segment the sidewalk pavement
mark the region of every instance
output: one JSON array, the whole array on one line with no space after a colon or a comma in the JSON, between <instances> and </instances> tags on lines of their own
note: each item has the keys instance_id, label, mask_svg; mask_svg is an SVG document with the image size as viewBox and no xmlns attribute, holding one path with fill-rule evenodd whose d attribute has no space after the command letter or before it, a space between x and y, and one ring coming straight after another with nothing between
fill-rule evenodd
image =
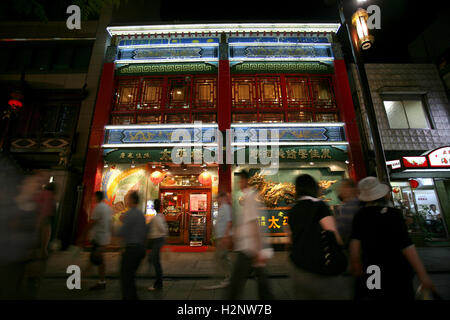
<instances>
[{"instance_id":1,"label":"sidewalk pavement","mask_svg":"<svg viewBox=\"0 0 450 320\"><path fill-rule=\"evenodd\" d=\"M137 282L139 297L143 300L221 300L224 295L224 289L218 289L206 290L205 287L217 284L218 280L215 274L214 252L172 252L167 250L162 253L162 262L164 273L164 290L155 292L148 292L146 288L152 285L154 273L145 258L138 271ZM82 290L68 290L66 286L66 268L72 264L78 265L84 270L89 261L89 252L83 252L76 258L69 250L52 253L48 262L45 277L42 282L38 297L41 300L114 300L121 299L120 282L118 278L120 265L120 252L106 252L107 289L99 291L90 291L87 289L97 281L96 267L86 272L82 270ZM435 247L431 248L418 248L418 252L431 276L432 280L443 299L450 300L450 247ZM293 299L290 279L288 275L288 252L278 250L269 262L267 268L272 289L276 299L285 300ZM257 300L257 285L255 280L249 279L242 294L242 299ZM419 283L415 277L415 287Z\"/></svg>"},{"instance_id":2,"label":"sidewalk pavement","mask_svg":"<svg viewBox=\"0 0 450 320\"><path fill-rule=\"evenodd\" d=\"M164 271L164 276L170 278L210 278L216 276L216 268L213 251L201 252L172 252L166 248L161 255L161 261ZM69 265L79 265L83 270L89 265L89 252L81 252L78 256L74 256L72 252L68 251L59 251L51 254L47 264L46 273L45 277L49 278L60 277L67 277L66 270ZM419 247L417 250L428 272L433 273L450 273L450 247ZM273 258L268 263L267 268L267 272L270 277L287 277L289 261L288 252L284 251L276 251ZM120 252L105 252L106 262L106 275L110 278L115 278L119 276L120 262ZM138 277L148 277L153 275L153 269L150 270L146 257L138 271ZM83 276L86 277L96 276L96 268L91 268L91 270L86 271ZM235 253L231 253L232 259Z\"/></svg>"}]
</instances>

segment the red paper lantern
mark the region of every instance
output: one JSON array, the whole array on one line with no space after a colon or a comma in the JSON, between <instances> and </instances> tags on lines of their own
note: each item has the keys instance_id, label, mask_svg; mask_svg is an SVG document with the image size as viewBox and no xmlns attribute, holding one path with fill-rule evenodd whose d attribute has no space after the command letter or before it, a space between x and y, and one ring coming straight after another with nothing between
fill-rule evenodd
<instances>
[{"instance_id":1,"label":"red paper lantern","mask_svg":"<svg viewBox=\"0 0 450 320\"><path fill-rule=\"evenodd\" d=\"M210 185L212 181L211 176L212 175L208 172L206 171L200 174L198 179L201 184L206 186Z\"/></svg>"},{"instance_id":2,"label":"red paper lantern","mask_svg":"<svg viewBox=\"0 0 450 320\"><path fill-rule=\"evenodd\" d=\"M164 178L164 174L159 171L155 171L150 175L150 179L155 185L160 183L163 179Z\"/></svg>"},{"instance_id":3,"label":"red paper lantern","mask_svg":"<svg viewBox=\"0 0 450 320\"><path fill-rule=\"evenodd\" d=\"M8 102L9 106L13 109L21 108L23 105L21 101L16 99L10 99Z\"/></svg>"},{"instance_id":4,"label":"red paper lantern","mask_svg":"<svg viewBox=\"0 0 450 320\"><path fill-rule=\"evenodd\" d=\"M413 189L417 188L419 186L419 182L416 180L413 179L409 180L410 187Z\"/></svg>"}]
</instances>

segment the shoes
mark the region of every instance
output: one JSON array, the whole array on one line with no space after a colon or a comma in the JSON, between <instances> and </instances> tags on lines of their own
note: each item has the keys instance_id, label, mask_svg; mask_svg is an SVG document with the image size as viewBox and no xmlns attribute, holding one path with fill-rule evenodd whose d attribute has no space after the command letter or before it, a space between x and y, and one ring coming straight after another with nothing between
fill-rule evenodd
<instances>
[{"instance_id":1,"label":"shoes","mask_svg":"<svg viewBox=\"0 0 450 320\"><path fill-rule=\"evenodd\" d=\"M162 286L152 286L148 288L148 291L153 291L162 290Z\"/></svg>"},{"instance_id":2,"label":"shoes","mask_svg":"<svg viewBox=\"0 0 450 320\"><path fill-rule=\"evenodd\" d=\"M229 286L229 281L230 280L226 279L224 280L218 284L216 285L208 286L202 287L207 290L218 289L225 288Z\"/></svg>"},{"instance_id":3,"label":"shoes","mask_svg":"<svg viewBox=\"0 0 450 320\"><path fill-rule=\"evenodd\" d=\"M106 282L98 282L97 284L89 288L90 291L98 290L102 290L106 289Z\"/></svg>"}]
</instances>

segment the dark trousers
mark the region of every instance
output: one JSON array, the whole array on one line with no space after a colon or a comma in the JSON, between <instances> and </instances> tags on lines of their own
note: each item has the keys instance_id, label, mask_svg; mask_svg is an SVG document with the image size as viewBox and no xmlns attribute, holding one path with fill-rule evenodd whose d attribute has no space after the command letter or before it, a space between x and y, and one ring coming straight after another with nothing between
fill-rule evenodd
<instances>
[{"instance_id":1,"label":"dark trousers","mask_svg":"<svg viewBox=\"0 0 450 320\"><path fill-rule=\"evenodd\" d=\"M154 285L155 288L162 288L163 283L162 280L163 275L162 270L162 268L160 260L160 253L161 249L165 242L165 237L160 237L162 238L156 238L152 239L152 242L151 251L148 256L148 260L149 264L153 266L155 270L156 278Z\"/></svg>"},{"instance_id":2,"label":"dark trousers","mask_svg":"<svg viewBox=\"0 0 450 320\"><path fill-rule=\"evenodd\" d=\"M136 283L135 279L137 270L142 260L145 256L145 247L142 245L135 245L131 246L127 246L124 251L122 255L121 268L121 284L122 296L124 300L138 300L137 293Z\"/></svg>"},{"instance_id":3,"label":"dark trousers","mask_svg":"<svg viewBox=\"0 0 450 320\"><path fill-rule=\"evenodd\" d=\"M234 300L238 299L240 295L243 291L245 287L246 281L253 270L258 283L258 291L259 299L264 300L274 300L271 290L267 276L263 267L252 267L253 258L241 252L238 252L231 276L229 286L226 292L225 299L230 300Z\"/></svg>"}]
</instances>

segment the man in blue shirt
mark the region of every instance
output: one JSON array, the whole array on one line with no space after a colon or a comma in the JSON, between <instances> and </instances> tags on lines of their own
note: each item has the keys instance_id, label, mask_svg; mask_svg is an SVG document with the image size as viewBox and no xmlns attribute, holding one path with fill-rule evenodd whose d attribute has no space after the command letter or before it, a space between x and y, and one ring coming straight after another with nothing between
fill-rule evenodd
<instances>
[{"instance_id":1,"label":"man in blue shirt","mask_svg":"<svg viewBox=\"0 0 450 320\"><path fill-rule=\"evenodd\" d=\"M121 268L121 283L122 295L124 300L138 300L135 279L137 270L142 260L145 256L145 245L148 229L143 212L138 209L139 197L138 193L135 191L129 195L128 202L129 209L121 218L123 224L117 235L123 238L124 251L122 255Z\"/></svg>"}]
</instances>

